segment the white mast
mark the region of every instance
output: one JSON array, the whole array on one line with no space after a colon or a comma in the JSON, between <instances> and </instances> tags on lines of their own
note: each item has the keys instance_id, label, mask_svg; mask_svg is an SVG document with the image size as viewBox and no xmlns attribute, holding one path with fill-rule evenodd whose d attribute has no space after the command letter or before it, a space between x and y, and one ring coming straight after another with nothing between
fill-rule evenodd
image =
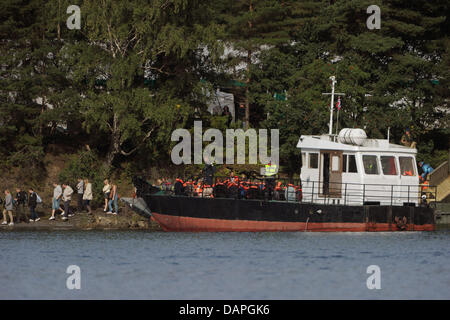
<instances>
[{"instance_id":1,"label":"white mast","mask_svg":"<svg viewBox=\"0 0 450 320\"><path fill-rule=\"evenodd\" d=\"M334 95L340 95L344 96L346 94L342 93L335 93L335 84L337 83L335 75L330 77L332 84L332 92L330 93L322 93L323 95L327 95L331 94L330 113L329 132L330 137L332 135L333 123L333 111L334 99Z\"/></svg>"},{"instance_id":2,"label":"white mast","mask_svg":"<svg viewBox=\"0 0 450 320\"><path fill-rule=\"evenodd\" d=\"M330 116L329 131L329 135L333 134L332 133L333 119L333 113L334 97L335 85L336 81L335 76L331 76L330 78L332 82L332 90L331 97L330 112Z\"/></svg>"}]
</instances>

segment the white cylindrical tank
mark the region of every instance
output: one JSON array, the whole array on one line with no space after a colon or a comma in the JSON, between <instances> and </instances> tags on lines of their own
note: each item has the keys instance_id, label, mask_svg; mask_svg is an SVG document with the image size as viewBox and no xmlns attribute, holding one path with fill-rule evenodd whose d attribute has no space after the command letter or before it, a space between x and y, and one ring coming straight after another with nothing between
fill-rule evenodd
<instances>
[{"instance_id":1,"label":"white cylindrical tank","mask_svg":"<svg viewBox=\"0 0 450 320\"><path fill-rule=\"evenodd\" d=\"M340 143L351 144L361 146L367 138L367 136L364 130L363 129L345 128L340 131L338 136L338 140Z\"/></svg>"}]
</instances>

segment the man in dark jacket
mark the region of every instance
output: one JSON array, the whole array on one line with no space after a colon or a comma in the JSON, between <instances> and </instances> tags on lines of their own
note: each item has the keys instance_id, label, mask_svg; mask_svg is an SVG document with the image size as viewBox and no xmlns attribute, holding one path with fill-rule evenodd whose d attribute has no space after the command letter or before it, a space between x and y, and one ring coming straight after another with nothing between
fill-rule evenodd
<instances>
[{"instance_id":1,"label":"man in dark jacket","mask_svg":"<svg viewBox=\"0 0 450 320\"><path fill-rule=\"evenodd\" d=\"M204 180L206 185L212 186L214 182L214 177L216 169L212 163L207 160L204 168L203 171Z\"/></svg>"},{"instance_id":2,"label":"man in dark jacket","mask_svg":"<svg viewBox=\"0 0 450 320\"><path fill-rule=\"evenodd\" d=\"M29 192L28 204L30 211L30 217L31 215L30 221L32 222L36 222L40 220L40 219L37 214L36 215L35 209L37 205L37 196L33 189L31 188L30 187Z\"/></svg>"},{"instance_id":3,"label":"man in dark jacket","mask_svg":"<svg viewBox=\"0 0 450 320\"><path fill-rule=\"evenodd\" d=\"M184 184L182 180L178 178L177 178L175 183L174 188L175 195L185 195L185 189L183 184Z\"/></svg>"},{"instance_id":4,"label":"man in dark jacket","mask_svg":"<svg viewBox=\"0 0 450 320\"><path fill-rule=\"evenodd\" d=\"M17 188L16 191L15 202L16 200L16 211L17 215L16 220L18 224L24 217L23 221L27 222L28 224L29 220L26 214L25 207L26 204L28 199L27 193L19 188Z\"/></svg>"}]
</instances>

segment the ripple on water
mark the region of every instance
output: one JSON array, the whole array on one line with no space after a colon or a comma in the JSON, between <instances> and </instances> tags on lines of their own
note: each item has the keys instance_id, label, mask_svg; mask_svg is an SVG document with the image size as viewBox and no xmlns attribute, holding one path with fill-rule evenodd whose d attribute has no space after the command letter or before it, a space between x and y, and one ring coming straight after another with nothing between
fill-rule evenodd
<instances>
[{"instance_id":1,"label":"ripple on water","mask_svg":"<svg viewBox=\"0 0 450 320\"><path fill-rule=\"evenodd\" d=\"M0 266L2 273L0 280L0 299L49 299L74 298L65 286L67 278L66 269L69 264L80 264L83 288L75 298L86 299L118 298L179 299L352 299L450 299L450 251L448 247L450 232L416 233L266 233L186 233L93 231L89 232L22 232L19 239L15 233L0 233ZM366 289L367 267L374 264L381 267L383 291L375 293Z\"/></svg>"}]
</instances>

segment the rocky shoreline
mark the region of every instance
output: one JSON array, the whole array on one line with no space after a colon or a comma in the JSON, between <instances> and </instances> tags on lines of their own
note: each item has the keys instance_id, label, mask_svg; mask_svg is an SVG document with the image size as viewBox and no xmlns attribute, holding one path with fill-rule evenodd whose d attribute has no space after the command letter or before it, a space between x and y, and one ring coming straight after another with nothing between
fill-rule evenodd
<instances>
[{"instance_id":1,"label":"rocky shoreline","mask_svg":"<svg viewBox=\"0 0 450 320\"><path fill-rule=\"evenodd\" d=\"M32 231L43 230L47 231L56 230L137 230L160 231L160 227L155 221L137 214L125 206L125 207L120 210L119 214L115 215L107 214L100 209L98 210L94 210L90 216L86 212L76 213L66 221L62 220L60 215L56 215L56 220L49 220L50 214L44 214L40 209L38 213L40 220L36 222L24 222L16 223L12 226L6 225L0 225L0 231Z\"/></svg>"}]
</instances>

